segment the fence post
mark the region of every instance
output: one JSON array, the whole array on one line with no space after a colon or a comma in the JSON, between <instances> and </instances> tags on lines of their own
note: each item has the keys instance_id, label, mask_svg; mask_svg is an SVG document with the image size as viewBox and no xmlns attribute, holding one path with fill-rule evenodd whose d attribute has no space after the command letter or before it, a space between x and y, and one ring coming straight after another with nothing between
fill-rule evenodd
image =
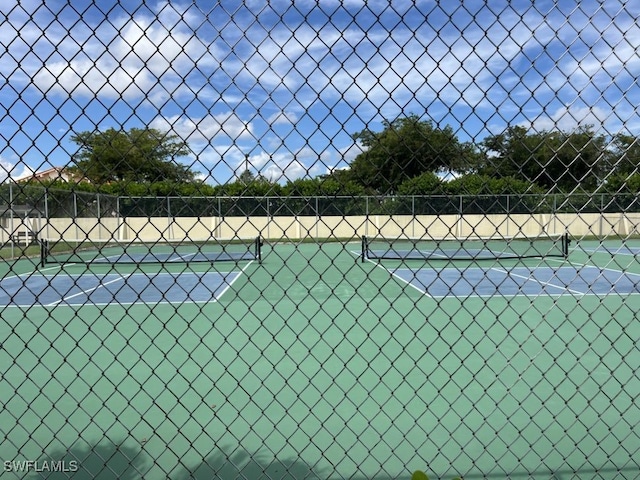
<instances>
[{"instance_id":1,"label":"fence post","mask_svg":"<svg viewBox=\"0 0 640 480\"><path fill-rule=\"evenodd\" d=\"M120 200L121 196L117 196L116 200L117 218L116 233L117 231L117 240L122 240L123 238L123 222L121 213Z\"/></svg>"},{"instance_id":2,"label":"fence post","mask_svg":"<svg viewBox=\"0 0 640 480\"><path fill-rule=\"evenodd\" d=\"M411 235L414 239L415 237L415 225L416 221L415 202L415 195L412 195L412 217L411 222L412 228Z\"/></svg>"},{"instance_id":3,"label":"fence post","mask_svg":"<svg viewBox=\"0 0 640 480\"><path fill-rule=\"evenodd\" d=\"M458 209L459 209L457 225L456 231L456 235L458 238L462 237L463 223L463 209L464 207L463 202L464 200L462 195L459 195L459 204Z\"/></svg>"},{"instance_id":4,"label":"fence post","mask_svg":"<svg viewBox=\"0 0 640 480\"><path fill-rule=\"evenodd\" d=\"M553 215L554 221L553 225L554 231L557 231L557 224L559 220L558 217L558 194L554 194L553 197Z\"/></svg>"},{"instance_id":5,"label":"fence post","mask_svg":"<svg viewBox=\"0 0 640 480\"><path fill-rule=\"evenodd\" d=\"M168 239L170 240L174 238L173 231L173 222L171 212L171 197L167 195L167 234L169 238Z\"/></svg>"},{"instance_id":6,"label":"fence post","mask_svg":"<svg viewBox=\"0 0 640 480\"><path fill-rule=\"evenodd\" d=\"M48 188L45 188L44 201L44 213L46 225L45 234L46 232L46 238L49 238L50 220L48 204Z\"/></svg>"},{"instance_id":7,"label":"fence post","mask_svg":"<svg viewBox=\"0 0 640 480\"><path fill-rule=\"evenodd\" d=\"M369 236L369 196L366 196L365 199L365 233L364 231L365 236Z\"/></svg>"},{"instance_id":8,"label":"fence post","mask_svg":"<svg viewBox=\"0 0 640 480\"><path fill-rule=\"evenodd\" d=\"M102 220L100 200L101 194L97 192L96 197L97 218L98 230L98 239L101 240L102 238Z\"/></svg>"},{"instance_id":9,"label":"fence post","mask_svg":"<svg viewBox=\"0 0 640 480\"><path fill-rule=\"evenodd\" d=\"M600 203L599 228L599 232L598 234L599 238L602 238L604 231L604 195L600 193Z\"/></svg>"},{"instance_id":10,"label":"fence post","mask_svg":"<svg viewBox=\"0 0 640 480\"><path fill-rule=\"evenodd\" d=\"M80 239L80 231L78 223L78 218L77 199L77 195L75 191L72 192L73 204L73 214L75 229L75 239Z\"/></svg>"},{"instance_id":11,"label":"fence post","mask_svg":"<svg viewBox=\"0 0 640 480\"><path fill-rule=\"evenodd\" d=\"M9 183L9 204L10 222L9 233L10 237L9 237L11 248L11 257L14 258L15 256L15 252L14 250L15 246L13 238L15 238L14 227L15 229L14 222L14 213L13 206L14 208L13 189L13 183Z\"/></svg>"},{"instance_id":12,"label":"fence post","mask_svg":"<svg viewBox=\"0 0 640 480\"><path fill-rule=\"evenodd\" d=\"M510 196L508 193L506 196L506 219L507 217L506 226L506 236L509 237L510 235L511 212L511 207Z\"/></svg>"}]
</instances>

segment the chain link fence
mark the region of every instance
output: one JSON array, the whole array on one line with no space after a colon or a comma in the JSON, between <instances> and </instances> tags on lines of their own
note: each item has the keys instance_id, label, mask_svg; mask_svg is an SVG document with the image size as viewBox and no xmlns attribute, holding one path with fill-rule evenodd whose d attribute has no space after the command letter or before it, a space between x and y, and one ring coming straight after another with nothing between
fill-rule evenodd
<instances>
[{"instance_id":1,"label":"chain link fence","mask_svg":"<svg viewBox=\"0 0 640 480\"><path fill-rule=\"evenodd\" d=\"M640 284L640 154L638 136L639 6L619 0L568 2L207 2L198 0L181 2L8 2L0 5L0 452L2 478L388 479L433 478L640 478L639 396Z\"/></svg>"}]
</instances>

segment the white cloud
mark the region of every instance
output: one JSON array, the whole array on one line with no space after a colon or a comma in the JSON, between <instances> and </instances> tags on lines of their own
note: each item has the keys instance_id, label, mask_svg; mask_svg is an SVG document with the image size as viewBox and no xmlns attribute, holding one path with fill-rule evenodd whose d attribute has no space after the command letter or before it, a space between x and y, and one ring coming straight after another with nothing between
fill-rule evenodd
<instances>
[{"instance_id":1,"label":"white cloud","mask_svg":"<svg viewBox=\"0 0 640 480\"><path fill-rule=\"evenodd\" d=\"M273 182L285 183L292 180L309 176L316 176L311 174L311 171L316 169L307 166L299 160L285 156L279 156L272 159L262 167L261 172L262 175Z\"/></svg>"},{"instance_id":2,"label":"white cloud","mask_svg":"<svg viewBox=\"0 0 640 480\"><path fill-rule=\"evenodd\" d=\"M284 22L288 2L253 2L236 11L226 11L218 5L203 14L193 2L160 1L129 12L121 5L107 18L99 17L97 6L84 18L62 7L56 20L48 9L38 9L32 18L19 6L0 27L0 37L13 39L0 54L0 72L28 105L65 104L71 115L62 112L55 131L69 132L72 128L64 120L85 124L143 123L174 132L203 154L208 146L225 154L238 142L250 151L267 150L272 156L281 150L296 151L308 144L317 152L343 150L354 144L347 130L349 123L357 125L414 112L447 124L477 140L488 130L522 122L542 125L599 124L612 133L618 128L637 128L637 105L640 93L636 80L640 72L640 28L636 23L637 8L614 0L595 3L589 0L570 10L554 4L545 10L525 2L511 2L450 10L446 5L429 7L429 22L419 20L422 3L396 2L390 10L388 2L352 2L297 2L298 22ZM304 174L306 163L288 165L275 161L269 171ZM22 150L51 151L43 135Z\"/></svg>"},{"instance_id":3,"label":"white cloud","mask_svg":"<svg viewBox=\"0 0 640 480\"><path fill-rule=\"evenodd\" d=\"M274 114L267 118L268 125L289 124L295 124L299 118L298 114L295 112L290 110L288 111L281 111Z\"/></svg>"},{"instance_id":4,"label":"white cloud","mask_svg":"<svg viewBox=\"0 0 640 480\"><path fill-rule=\"evenodd\" d=\"M258 173L271 181L283 183L300 178L307 177L314 177L320 174L326 173L329 153L321 156L310 148L306 147L294 153L288 152L283 152L275 154L268 154L264 152L249 156L248 161L249 170L254 173ZM236 160L236 173L240 173L246 169L247 165L244 158Z\"/></svg>"},{"instance_id":5,"label":"white cloud","mask_svg":"<svg viewBox=\"0 0 640 480\"><path fill-rule=\"evenodd\" d=\"M167 25L145 14L133 17L110 19L115 25L102 25L82 43L73 41L68 37L51 37L49 48L57 52L42 64L35 63L30 69L35 86L41 91L78 95L133 99L158 93L162 85L183 83L191 72L208 72L217 66L228 75L228 80L248 82L247 88L258 81L262 88L288 90L292 95L303 86L311 86L314 91L332 95L346 94L351 101L358 102L364 97L374 104L381 105L390 96L411 96L427 81L435 93L448 83L470 84L470 78L483 70L498 47L475 49L463 41L436 42L436 32L429 31L430 37L413 36L407 29L398 28L390 32L375 31L365 32L352 27L344 32L325 24L319 30L305 23L294 28L281 24L261 37L241 38L231 49L222 38L210 42L188 28L188 22L179 23L174 20ZM157 7L163 17L174 17L184 13L162 3ZM500 45L502 62L510 49L503 41ZM34 31L30 38L48 38L45 32ZM226 28L240 29L236 24Z\"/></svg>"},{"instance_id":6,"label":"white cloud","mask_svg":"<svg viewBox=\"0 0 640 480\"><path fill-rule=\"evenodd\" d=\"M183 115L163 118L159 117L152 121L150 127L163 131L171 131L189 143L209 144L210 143L230 140L235 141L245 138L253 138L251 123L243 120L235 113L230 110L221 114L209 115L199 118L193 118Z\"/></svg>"},{"instance_id":7,"label":"white cloud","mask_svg":"<svg viewBox=\"0 0 640 480\"><path fill-rule=\"evenodd\" d=\"M602 131L605 123L609 118L611 112L598 107L585 107L565 106L556 110L549 116L542 116L534 121L523 126L533 129L538 132L548 130L559 130L567 132L573 131L580 127L592 126L597 131Z\"/></svg>"},{"instance_id":8,"label":"white cloud","mask_svg":"<svg viewBox=\"0 0 640 480\"><path fill-rule=\"evenodd\" d=\"M0 182L3 182L9 178L13 169L13 165L10 163L2 159L0 159Z\"/></svg>"},{"instance_id":9,"label":"white cloud","mask_svg":"<svg viewBox=\"0 0 640 480\"><path fill-rule=\"evenodd\" d=\"M515 73L513 61L530 49L545 45L555 38L558 63L544 80L553 89L568 82L577 86L602 71L619 73L637 64L637 28L627 24L623 31L597 17L598 24L578 33L564 16L554 12L546 16L530 8L523 14L514 8L477 15L474 22L460 26L455 24L455 16L440 31L427 25L413 31L401 25L387 32L381 22L366 32L352 25L344 31L330 23L315 25L307 22L296 25L276 23L271 30L254 23L226 22L217 38L201 26L217 26L215 18L198 18L198 12L181 4L162 2L155 6L155 17L150 13L138 13L131 17L117 16L94 28L81 22L72 27L84 41L78 41L62 29L39 31L31 21L21 34L24 49L33 48L37 58L45 58L45 63L34 62L24 68L40 91L128 100L146 97L159 102L171 96L199 96L209 74L225 80L246 91L258 84L267 96L270 90L294 96L304 86L325 96L341 96L356 105L366 98L371 105L380 107L394 97L400 107L408 99L425 96L453 104L463 102L476 106L485 99L495 83L497 75ZM581 40L575 35L585 35L584 42L603 37L589 56L579 57L561 52ZM574 13L578 25L586 24L587 16ZM38 56L39 49L54 51L54 55ZM202 84L180 89L188 81ZM230 102L243 101L243 96L232 96ZM575 38L558 39L559 34L568 37L571 32ZM224 85L210 85L225 91ZM188 79L192 74L200 79Z\"/></svg>"},{"instance_id":10,"label":"white cloud","mask_svg":"<svg viewBox=\"0 0 640 480\"><path fill-rule=\"evenodd\" d=\"M27 41L21 48L31 50L33 62L24 63L22 70L28 74L34 87L42 92L57 93L64 96L71 94L91 98L98 96L109 99L123 98L129 100L146 96L166 83L180 84L199 65L204 66L212 64L211 56L215 54L215 47L206 44L183 23L166 23L166 18L181 15L174 8L164 5L157 18L147 14L138 14L132 17L115 16L95 27L80 22L69 29L58 31L51 27L43 31L32 23L25 26L22 39ZM8 55L1 56L17 58L14 45ZM48 55L38 55L39 50L54 52Z\"/></svg>"},{"instance_id":11,"label":"white cloud","mask_svg":"<svg viewBox=\"0 0 640 480\"><path fill-rule=\"evenodd\" d=\"M33 175L34 171L31 167L22 162L15 164L8 161L4 159L0 158L0 182L4 182L8 180L13 181L19 180L23 178L29 177Z\"/></svg>"}]
</instances>

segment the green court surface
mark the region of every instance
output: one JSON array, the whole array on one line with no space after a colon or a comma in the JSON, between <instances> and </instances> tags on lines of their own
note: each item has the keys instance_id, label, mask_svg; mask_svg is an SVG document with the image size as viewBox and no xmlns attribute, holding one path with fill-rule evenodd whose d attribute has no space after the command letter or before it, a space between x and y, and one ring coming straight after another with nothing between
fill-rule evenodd
<instances>
[{"instance_id":1,"label":"green court surface","mask_svg":"<svg viewBox=\"0 0 640 480\"><path fill-rule=\"evenodd\" d=\"M265 244L262 261L224 262L214 264L38 266L28 260L0 265L0 334L1 460L77 460L79 471L74 478L280 478L407 478L419 468L438 478L627 478L640 474L639 403L640 269L633 246L585 240L573 246L568 258L437 262L361 261L359 243ZM18 291L42 289L32 297ZM5 469L2 479L18 477ZM97 295L109 281L106 297Z\"/></svg>"}]
</instances>

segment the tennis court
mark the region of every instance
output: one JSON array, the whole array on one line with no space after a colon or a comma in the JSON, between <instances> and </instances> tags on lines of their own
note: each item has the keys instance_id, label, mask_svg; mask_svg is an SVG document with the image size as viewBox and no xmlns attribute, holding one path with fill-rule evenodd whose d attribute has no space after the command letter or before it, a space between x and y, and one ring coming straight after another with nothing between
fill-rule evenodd
<instances>
[{"instance_id":1,"label":"tennis court","mask_svg":"<svg viewBox=\"0 0 640 480\"><path fill-rule=\"evenodd\" d=\"M392 271L393 275L425 294L435 298L442 298L450 296L464 297L474 295L490 297L497 295L506 296L525 295L529 296L542 295L607 295L611 293L624 295L640 293L640 275L611 269L588 266L578 268L545 266L536 268L520 267L507 268L501 267L473 267L462 270L454 268L432 269L420 269L398 268Z\"/></svg>"},{"instance_id":2,"label":"tennis court","mask_svg":"<svg viewBox=\"0 0 640 480\"><path fill-rule=\"evenodd\" d=\"M3 302L0 306L14 306L29 307L35 304L50 306L62 304L73 306L80 306L90 303L96 305L107 305L113 303L128 305L138 302L149 303L181 303L186 302L203 303L215 301L227 290L242 272L213 273L158 273L151 276L143 273L46 275L9 277L2 280Z\"/></svg>"},{"instance_id":3,"label":"tennis court","mask_svg":"<svg viewBox=\"0 0 640 480\"><path fill-rule=\"evenodd\" d=\"M461 473L467 477L601 478L638 475L638 407L640 358L633 354L640 331L635 315L640 308L640 266L632 253L640 244L591 241L572 243L568 258L429 260L382 259L361 261L361 243L265 243L259 261L139 263L62 263L40 267L35 260L2 265L0 291L2 362L8 366L0 383L3 407L0 422L9 426L0 457L8 460L31 452L34 459L42 458L43 445L49 458L77 459L84 474L104 478L235 478L239 472L249 478L408 478L412 470L423 469L445 479Z\"/></svg>"}]
</instances>

